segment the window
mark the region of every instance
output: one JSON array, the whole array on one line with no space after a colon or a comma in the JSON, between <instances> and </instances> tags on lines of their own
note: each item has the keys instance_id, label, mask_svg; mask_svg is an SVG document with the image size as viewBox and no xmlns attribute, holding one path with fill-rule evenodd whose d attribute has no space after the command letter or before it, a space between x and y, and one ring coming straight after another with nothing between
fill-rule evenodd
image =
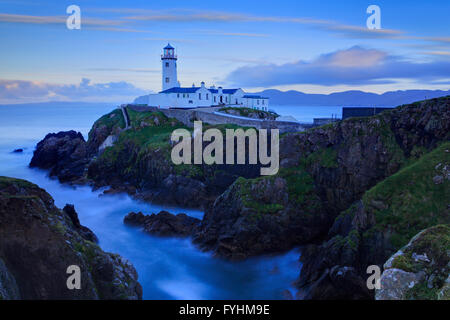
<instances>
[{"instance_id":1,"label":"window","mask_svg":"<svg viewBox=\"0 0 450 320\"><path fill-rule=\"evenodd\" d=\"M165 65L167 69L169 66L169 62L166 62Z\"/></svg>"},{"instance_id":2,"label":"window","mask_svg":"<svg viewBox=\"0 0 450 320\"><path fill-rule=\"evenodd\" d=\"M260 103L260 101L258 99L257 102L258 106Z\"/></svg>"},{"instance_id":3,"label":"window","mask_svg":"<svg viewBox=\"0 0 450 320\"><path fill-rule=\"evenodd\" d=\"M227 98L226 96L225 101L228 102L228 97Z\"/></svg>"},{"instance_id":4,"label":"window","mask_svg":"<svg viewBox=\"0 0 450 320\"><path fill-rule=\"evenodd\" d=\"M201 93L199 93L199 100L203 99L201 97Z\"/></svg>"},{"instance_id":5,"label":"window","mask_svg":"<svg viewBox=\"0 0 450 320\"><path fill-rule=\"evenodd\" d=\"M206 96L206 100L209 100L209 94L207 92Z\"/></svg>"},{"instance_id":6,"label":"window","mask_svg":"<svg viewBox=\"0 0 450 320\"><path fill-rule=\"evenodd\" d=\"M178 92L177 97L178 98L180 98L180 94Z\"/></svg>"},{"instance_id":7,"label":"window","mask_svg":"<svg viewBox=\"0 0 450 320\"><path fill-rule=\"evenodd\" d=\"M214 96L214 102L216 102L216 96Z\"/></svg>"},{"instance_id":8,"label":"window","mask_svg":"<svg viewBox=\"0 0 450 320\"><path fill-rule=\"evenodd\" d=\"M264 105L265 104L265 100L262 100L262 104Z\"/></svg>"},{"instance_id":9,"label":"window","mask_svg":"<svg viewBox=\"0 0 450 320\"><path fill-rule=\"evenodd\" d=\"M189 100L189 104L193 104L193 101L191 100Z\"/></svg>"},{"instance_id":10,"label":"window","mask_svg":"<svg viewBox=\"0 0 450 320\"><path fill-rule=\"evenodd\" d=\"M235 103L237 106L238 102L238 101L237 98Z\"/></svg>"},{"instance_id":11,"label":"window","mask_svg":"<svg viewBox=\"0 0 450 320\"><path fill-rule=\"evenodd\" d=\"M169 83L170 81L169 77L166 77L165 80L166 83Z\"/></svg>"},{"instance_id":12,"label":"window","mask_svg":"<svg viewBox=\"0 0 450 320\"><path fill-rule=\"evenodd\" d=\"M184 93L183 96L184 99L186 97Z\"/></svg>"}]
</instances>

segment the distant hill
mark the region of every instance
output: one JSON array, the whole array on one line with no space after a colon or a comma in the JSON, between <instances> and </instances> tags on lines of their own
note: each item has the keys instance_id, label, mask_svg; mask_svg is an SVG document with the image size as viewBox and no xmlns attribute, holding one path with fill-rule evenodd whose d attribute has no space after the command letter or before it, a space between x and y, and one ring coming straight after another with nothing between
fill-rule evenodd
<instances>
[{"instance_id":1,"label":"distant hill","mask_svg":"<svg viewBox=\"0 0 450 320\"><path fill-rule=\"evenodd\" d=\"M270 98L270 105L290 105L323 106L396 106L422 100L440 97L450 95L450 90L446 91L438 90L416 90L394 91L386 92L382 94L378 94L360 91L348 91L329 94L309 94L297 91L287 91L285 92L273 89L270 89L255 93Z\"/></svg>"}]
</instances>

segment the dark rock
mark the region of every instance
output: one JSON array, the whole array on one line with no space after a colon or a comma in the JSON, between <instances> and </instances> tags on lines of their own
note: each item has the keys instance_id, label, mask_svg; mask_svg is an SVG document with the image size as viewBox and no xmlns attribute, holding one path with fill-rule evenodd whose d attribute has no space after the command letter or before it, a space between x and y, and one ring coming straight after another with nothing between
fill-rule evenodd
<instances>
[{"instance_id":1,"label":"dark rock","mask_svg":"<svg viewBox=\"0 0 450 320\"><path fill-rule=\"evenodd\" d=\"M368 289L367 289L365 280L359 276L353 267L342 266L334 266L333 268L325 270L315 282L309 287L300 289L297 295L297 299L306 300L326 300L349 299L371 299L371 296Z\"/></svg>"},{"instance_id":2,"label":"dark rock","mask_svg":"<svg viewBox=\"0 0 450 320\"><path fill-rule=\"evenodd\" d=\"M30 163L30 167L36 167L50 170L50 176L56 176L62 182L69 182L84 178L85 169L88 162L86 147L86 143L81 133L73 131L68 131L66 132L60 132L56 134L52 133L47 135L43 140L38 143L32 159Z\"/></svg>"},{"instance_id":3,"label":"dark rock","mask_svg":"<svg viewBox=\"0 0 450 320\"><path fill-rule=\"evenodd\" d=\"M206 210L200 229L194 236L194 242L206 250L213 250L216 255L235 260L243 259L251 256L265 253L276 252L289 249L296 244L313 240L327 230L329 224L326 215L312 208L321 207L312 196L303 209L289 200L286 180L279 177L274 178L270 177L253 180L239 179Z\"/></svg>"},{"instance_id":4,"label":"dark rock","mask_svg":"<svg viewBox=\"0 0 450 320\"><path fill-rule=\"evenodd\" d=\"M352 250L357 252L360 237L374 222L374 216L359 208L355 217L344 217L333 224L338 215L360 199L370 189L399 170L420 149L429 152L441 142L449 138L450 126L450 96L400 107L373 117L349 119L298 133L285 134L280 141L280 161L283 166L278 176L286 180L286 186L281 193L287 198L278 197L278 192L272 182L274 178L259 178L233 184L206 210L201 229L194 239L202 248L212 250L218 255L233 258L244 258L251 255L283 250L317 241L321 238L327 241L336 236L335 243L343 249L343 255L324 265L320 273L335 266L351 266L358 261L362 267L356 267L357 271L363 270L364 263L359 256L352 257ZM388 231L383 234L375 232L365 239L362 252L363 257L372 247L373 251L370 256L372 263L383 261L390 252ZM387 209L389 205L385 200L374 199L370 205L379 210ZM339 259L348 259L350 264L341 263ZM306 172L305 179L294 179ZM300 203L294 198L300 193ZM326 253L331 253L336 250L330 248ZM304 183L310 178L310 183ZM310 190L305 196L305 190Z\"/></svg>"},{"instance_id":5,"label":"dark rock","mask_svg":"<svg viewBox=\"0 0 450 320\"><path fill-rule=\"evenodd\" d=\"M171 236L186 237L192 235L199 227L200 220L189 216L183 213L175 215L165 211L161 211L159 214L144 215L140 212L138 213L130 212L124 219L124 223L133 226L141 226L148 233L154 235L167 237Z\"/></svg>"},{"instance_id":6,"label":"dark rock","mask_svg":"<svg viewBox=\"0 0 450 320\"><path fill-rule=\"evenodd\" d=\"M24 149L20 148L18 149L13 150L13 153L23 153Z\"/></svg>"},{"instance_id":7,"label":"dark rock","mask_svg":"<svg viewBox=\"0 0 450 320\"><path fill-rule=\"evenodd\" d=\"M63 207L63 212L68 215L72 222L72 223L82 237L87 240L96 243L98 243L98 239L96 235L88 228L84 226L81 225L78 216L77 212L75 210L74 205L70 204L66 204L64 208Z\"/></svg>"},{"instance_id":8,"label":"dark rock","mask_svg":"<svg viewBox=\"0 0 450 320\"><path fill-rule=\"evenodd\" d=\"M143 290L137 280L137 274L134 268L129 262L118 255L104 252L99 246L90 241L85 240L75 226L79 221L73 212L68 214L55 207L53 198L41 188L26 181L10 178L0 177L0 275L7 275L7 282L0 281L0 299L92 299L141 299ZM65 270L72 265L79 266L81 271L81 290L69 290L66 283L68 275ZM69 205L67 211L72 211Z\"/></svg>"}]
</instances>

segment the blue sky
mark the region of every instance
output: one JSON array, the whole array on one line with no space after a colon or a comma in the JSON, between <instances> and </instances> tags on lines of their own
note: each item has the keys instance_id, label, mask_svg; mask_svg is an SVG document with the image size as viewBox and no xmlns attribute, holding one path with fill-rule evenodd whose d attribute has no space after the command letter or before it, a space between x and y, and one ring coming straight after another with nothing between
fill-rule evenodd
<instances>
[{"instance_id":1,"label":"blue sky","mask_svg":"<svg viewBox=\"0 0 450 320\"><path fill-rule=\"evenodd\" d=\"M0 1L0 103L58 100L84 100L97 101L126 99L161 88L161 50L169 42L176 47L179 58L178 76L183 86L187 86L204 81L209 85L237 86L253 92L270 87L285 90L293 89L310 93L327 93L348 90L361 90L375 92L409 89L448 89L450 85L450 0L412 1L242 1L95 1L25 1ZM381 9L381 31L371 31L366 28L366 7L376 3ZM67 6L75 4L81 8L82 22L81 30L68 30L65 24Z\"/></svg>"}]
</instances>

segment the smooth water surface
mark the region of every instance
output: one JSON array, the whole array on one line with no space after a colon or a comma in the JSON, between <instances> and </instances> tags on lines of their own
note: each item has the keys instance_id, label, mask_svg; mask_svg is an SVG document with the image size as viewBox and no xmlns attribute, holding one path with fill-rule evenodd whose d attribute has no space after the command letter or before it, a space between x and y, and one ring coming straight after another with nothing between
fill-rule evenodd
<instances>
[{"instance_id":1,"label":"smooth water surface","mask_svg":"<svg viewBox=\"0 0 450 320\"><path fill-rule=\"evenodd\" d=\"M212 257L210 253L201 252L187 239L153 237L135 228L128 227L123 224L123 216L132 211L141 211L147 214L165 209L173 213L183 212L201 219L203 213L199 211L167 207L139 202L126 195L114 195L100 196L101 190L93 192L89 187L70 187L48 177L46 172L28 167L35 146L47 133L73 129L82 132L85 137L95 120L115 107L107 105L91 106L81 105L61 106L60 105L0 106L0 175L25 179L37 184L52 195L58 207L62 207L67 203L75 204L81 223L92 229L99 238L101 247L107 251L118 253L130 260L137 269L144 292L144 299L281 299L285 290L293 290L292 284L298 276L300 270L299 251L295 250L277 256L253 258L242 262L234 263ZM11 153L16 148L24 148L24 153Z\"/></svg>"}]
</instances>

